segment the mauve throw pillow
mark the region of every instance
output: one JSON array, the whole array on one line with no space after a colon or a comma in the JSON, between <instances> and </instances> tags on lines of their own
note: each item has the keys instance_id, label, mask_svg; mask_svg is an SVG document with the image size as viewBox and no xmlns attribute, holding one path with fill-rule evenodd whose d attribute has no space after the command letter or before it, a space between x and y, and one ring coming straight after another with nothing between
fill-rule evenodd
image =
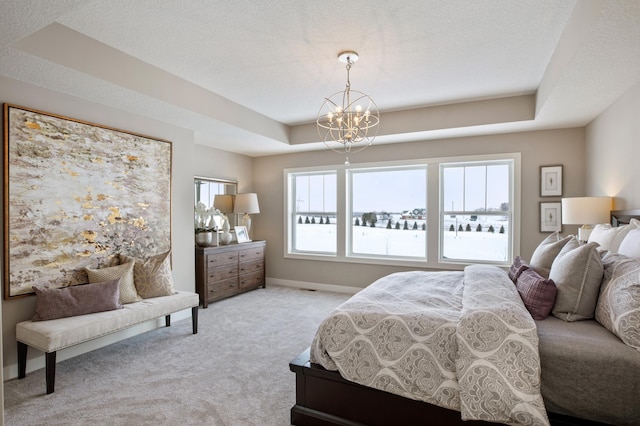
<instances>
[{"instance_id":1,"label":"mauve throw pillow","mask_svg":"<svg viewBox=\"0 0 640 426\"><path fill-rule=\"evenodd\" d=\"M557 287L557 294L556 301L552 310L553 315L566 321L575 321L593 318L603 276L603 267L601 257L597 250L598 243L581 244L573 236L571 241L566 244L558 255L553 263L549 277L554 281Z\"/></svg>"},{"instance_id":2,"label":"mauve throw pillow","mask_svg":"<svg viewBox=\"0 0 640 426\"><path fill-rule=\"evenodd\" d=\"M529 269L529 267L519 255L514 260L513 264L510 267L508 273L510 279L516 284L518 278L524 271Z\"/></svg>"},{"instance_id":3,"label":"mauve throw pillow","mask_svg":"<svg viewBox=\"0 0 640 426\"><path fill-rule=\"evenodd\" d=\"M555 283L550 279L546 279L542 277L537 273L531 269L527 269L520 274L516 282L516 287L527 309L535 320L543 320L548 316L554 306L557 290Z\"/></svg>"},{"instance_id":4,"label":"mauve throw pillow","mask_svg":"<svg viewBox=\"0 0 640 426\"><path fill-rule=\"evenodd\" d=\"M551 266L556 257L565 245L569 242L572 237L570 236L561 239L558 232L553 232L541 242L534 252L529 263L529 267L545 278L549 277Z\"/></svg>"},{"instance_id":5,"label":"mauve throw pillow","mask_svg":"<svg viewBox=\"0 0 640 426\"><path fill-rule=\"evenodd\" d=\"M123 308L119 301L119 278L108 282L79 285L61 288L53 288L34 286L33 287L37 297L36 304L36 312L31 321L38 321L49 320L112 310Z\"/></svg>"}]
</instances>

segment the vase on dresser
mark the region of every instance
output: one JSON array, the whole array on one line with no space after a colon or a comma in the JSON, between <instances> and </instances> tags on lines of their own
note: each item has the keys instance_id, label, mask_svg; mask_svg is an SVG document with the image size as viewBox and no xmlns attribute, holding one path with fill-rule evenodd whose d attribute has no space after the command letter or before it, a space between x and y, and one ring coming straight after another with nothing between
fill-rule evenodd
<instances>
[{"instance_id":1,"label":"vase on dresser","mask_svg":"<svg viewBox=\"0 0 640 426\"><path fill-rule=\"evenodd\" d=\"M230 226L228 220L229 219L225 216L223 220L222 231L220 235L220 243L224 245L225 245L229 244L232 240L232 235L230 232Z\"/></svg>"},{"instance_id":2,"label":"vase on dresser","mask_svg":"<svg viewBox=\"0 0 640 426\"><path fill-rule=\"evenodd\" d=\"M216 245L218 244L214 244L214 233L215 232L212 231L208 232L199 232L195 234L195 241L198 246L203 247L207 247Z\"/></svg>"}]
</instances>

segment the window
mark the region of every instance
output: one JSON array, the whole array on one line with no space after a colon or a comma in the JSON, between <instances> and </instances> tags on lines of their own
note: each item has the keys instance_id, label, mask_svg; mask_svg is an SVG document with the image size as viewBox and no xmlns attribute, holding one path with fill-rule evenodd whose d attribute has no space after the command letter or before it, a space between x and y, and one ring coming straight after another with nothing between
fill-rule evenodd
<instances>
[{"instance_id":1,"label":"window","mask_svg":"<svg viewBox=\"0 0 640 426\"><path fill-rule=\"evenodd\" d=\"M509 264L519 243L519 226L517 222L520 199L515 189L519 186L520 154L502 154L460 158L430 159L305 169L285 170L287 201L287 212L285 257L313 258L346 262L389 264L410 266L460 268L454 264L476 263Z\"/></svg>"},{"instance_id":2,"label":"window","mask_svg":"<svg viewBox=\"0 0 640 426\"><path fill-rule=\"evenodd\" d=\"M441 260L451 261L501 263L508 262L511 258L511 246L512 212L513 160L441 164L440 177L442 198L441 211Z\"/></svg>"},{"instance_id":3,"label":"window","mask_svg":"<svg viewBox=\"0 0 640 426\"><path fill-rule=\"evenodd\" d=\"M379 167L371 169L354 169L348 170L350 185L350 244L350 255L369 255L426 259L426 211L427 207L426 200L427 172L426 165L405 167Z\"/></svg>"},{"instance_id":4,"label":"window","mask_svg":"<svg viewBox=\"0 0 640 426\"><path fill-rule=\"evenodd\" d=\"M296 253L336 254L337 241L336 236L336 199L336 170L327 172L293 173L289 175L289 225L290 251Z\"/></svg>"}]
</instances>

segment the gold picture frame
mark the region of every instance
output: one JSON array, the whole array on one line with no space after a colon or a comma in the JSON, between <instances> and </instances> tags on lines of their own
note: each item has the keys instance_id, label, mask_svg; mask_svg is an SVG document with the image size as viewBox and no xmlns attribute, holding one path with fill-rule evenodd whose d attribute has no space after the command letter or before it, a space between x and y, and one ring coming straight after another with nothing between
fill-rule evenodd
<instances>
[{"instance_id":1,"label":"gold picture frame","mask_svg":"<svg viewBox=\"0 0 640 426\"><path fill-rule=\"evenodd\" d=\"M135 257L145 257L169 251L171 247L171 172L172 146L171 142L14 105L4 104L3 184L4 230L4 298L8 299L33 293L32 285L63 287L88 282L85 267L99 267L109 265L117 254L122 253Z\"/></svg>"}]
</instances>

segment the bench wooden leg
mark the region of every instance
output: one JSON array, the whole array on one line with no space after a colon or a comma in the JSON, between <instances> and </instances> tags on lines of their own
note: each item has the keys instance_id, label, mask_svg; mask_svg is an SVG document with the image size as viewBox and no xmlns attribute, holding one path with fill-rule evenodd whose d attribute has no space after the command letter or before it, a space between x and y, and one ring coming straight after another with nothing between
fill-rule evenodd
<instances>
[{"instance_id":1,"label":"bench wooden leg","mask_svg":"<svg viewBox=\"0 0 640 426\"><path fill-rule=\"evenodd\" d=\"M50 394L54 392L55 382L56 358L56 351L48 353L45 353L45 361L46 383L46 393Z\"/></svg>"},{"instance_id":2,"label":"bench wooden leg","mask_svg":"<svg viewBox=\"0 0 640 426\"><path fill-rule=\"evenodd\" d=\"M198 330L198 306L194 307L192 307L192 322L193 334L197 334Z\"/></svg>"},{"instance_id":3,"label":"bench wooden leg","mask_svg":"<svg viewBox=\"0 0 640 426\"><path fill-rule=\"evenodd\" d=\"M27 356L28 346L24 343L17 341L18 357L18 379L22 379L26 377L26 370Z\"/></svg>"},{"instance_id":4,"label":"bench wooden leg","mask_svg":"<svg viewBox=\"0 0 640 426\"><path fill-rule=\"evenodd\" d=\"M171 323L171 317L170 315L166 315L165 318L165 323L166 327L170 327Z\"/></svg>"}]
</instances>

